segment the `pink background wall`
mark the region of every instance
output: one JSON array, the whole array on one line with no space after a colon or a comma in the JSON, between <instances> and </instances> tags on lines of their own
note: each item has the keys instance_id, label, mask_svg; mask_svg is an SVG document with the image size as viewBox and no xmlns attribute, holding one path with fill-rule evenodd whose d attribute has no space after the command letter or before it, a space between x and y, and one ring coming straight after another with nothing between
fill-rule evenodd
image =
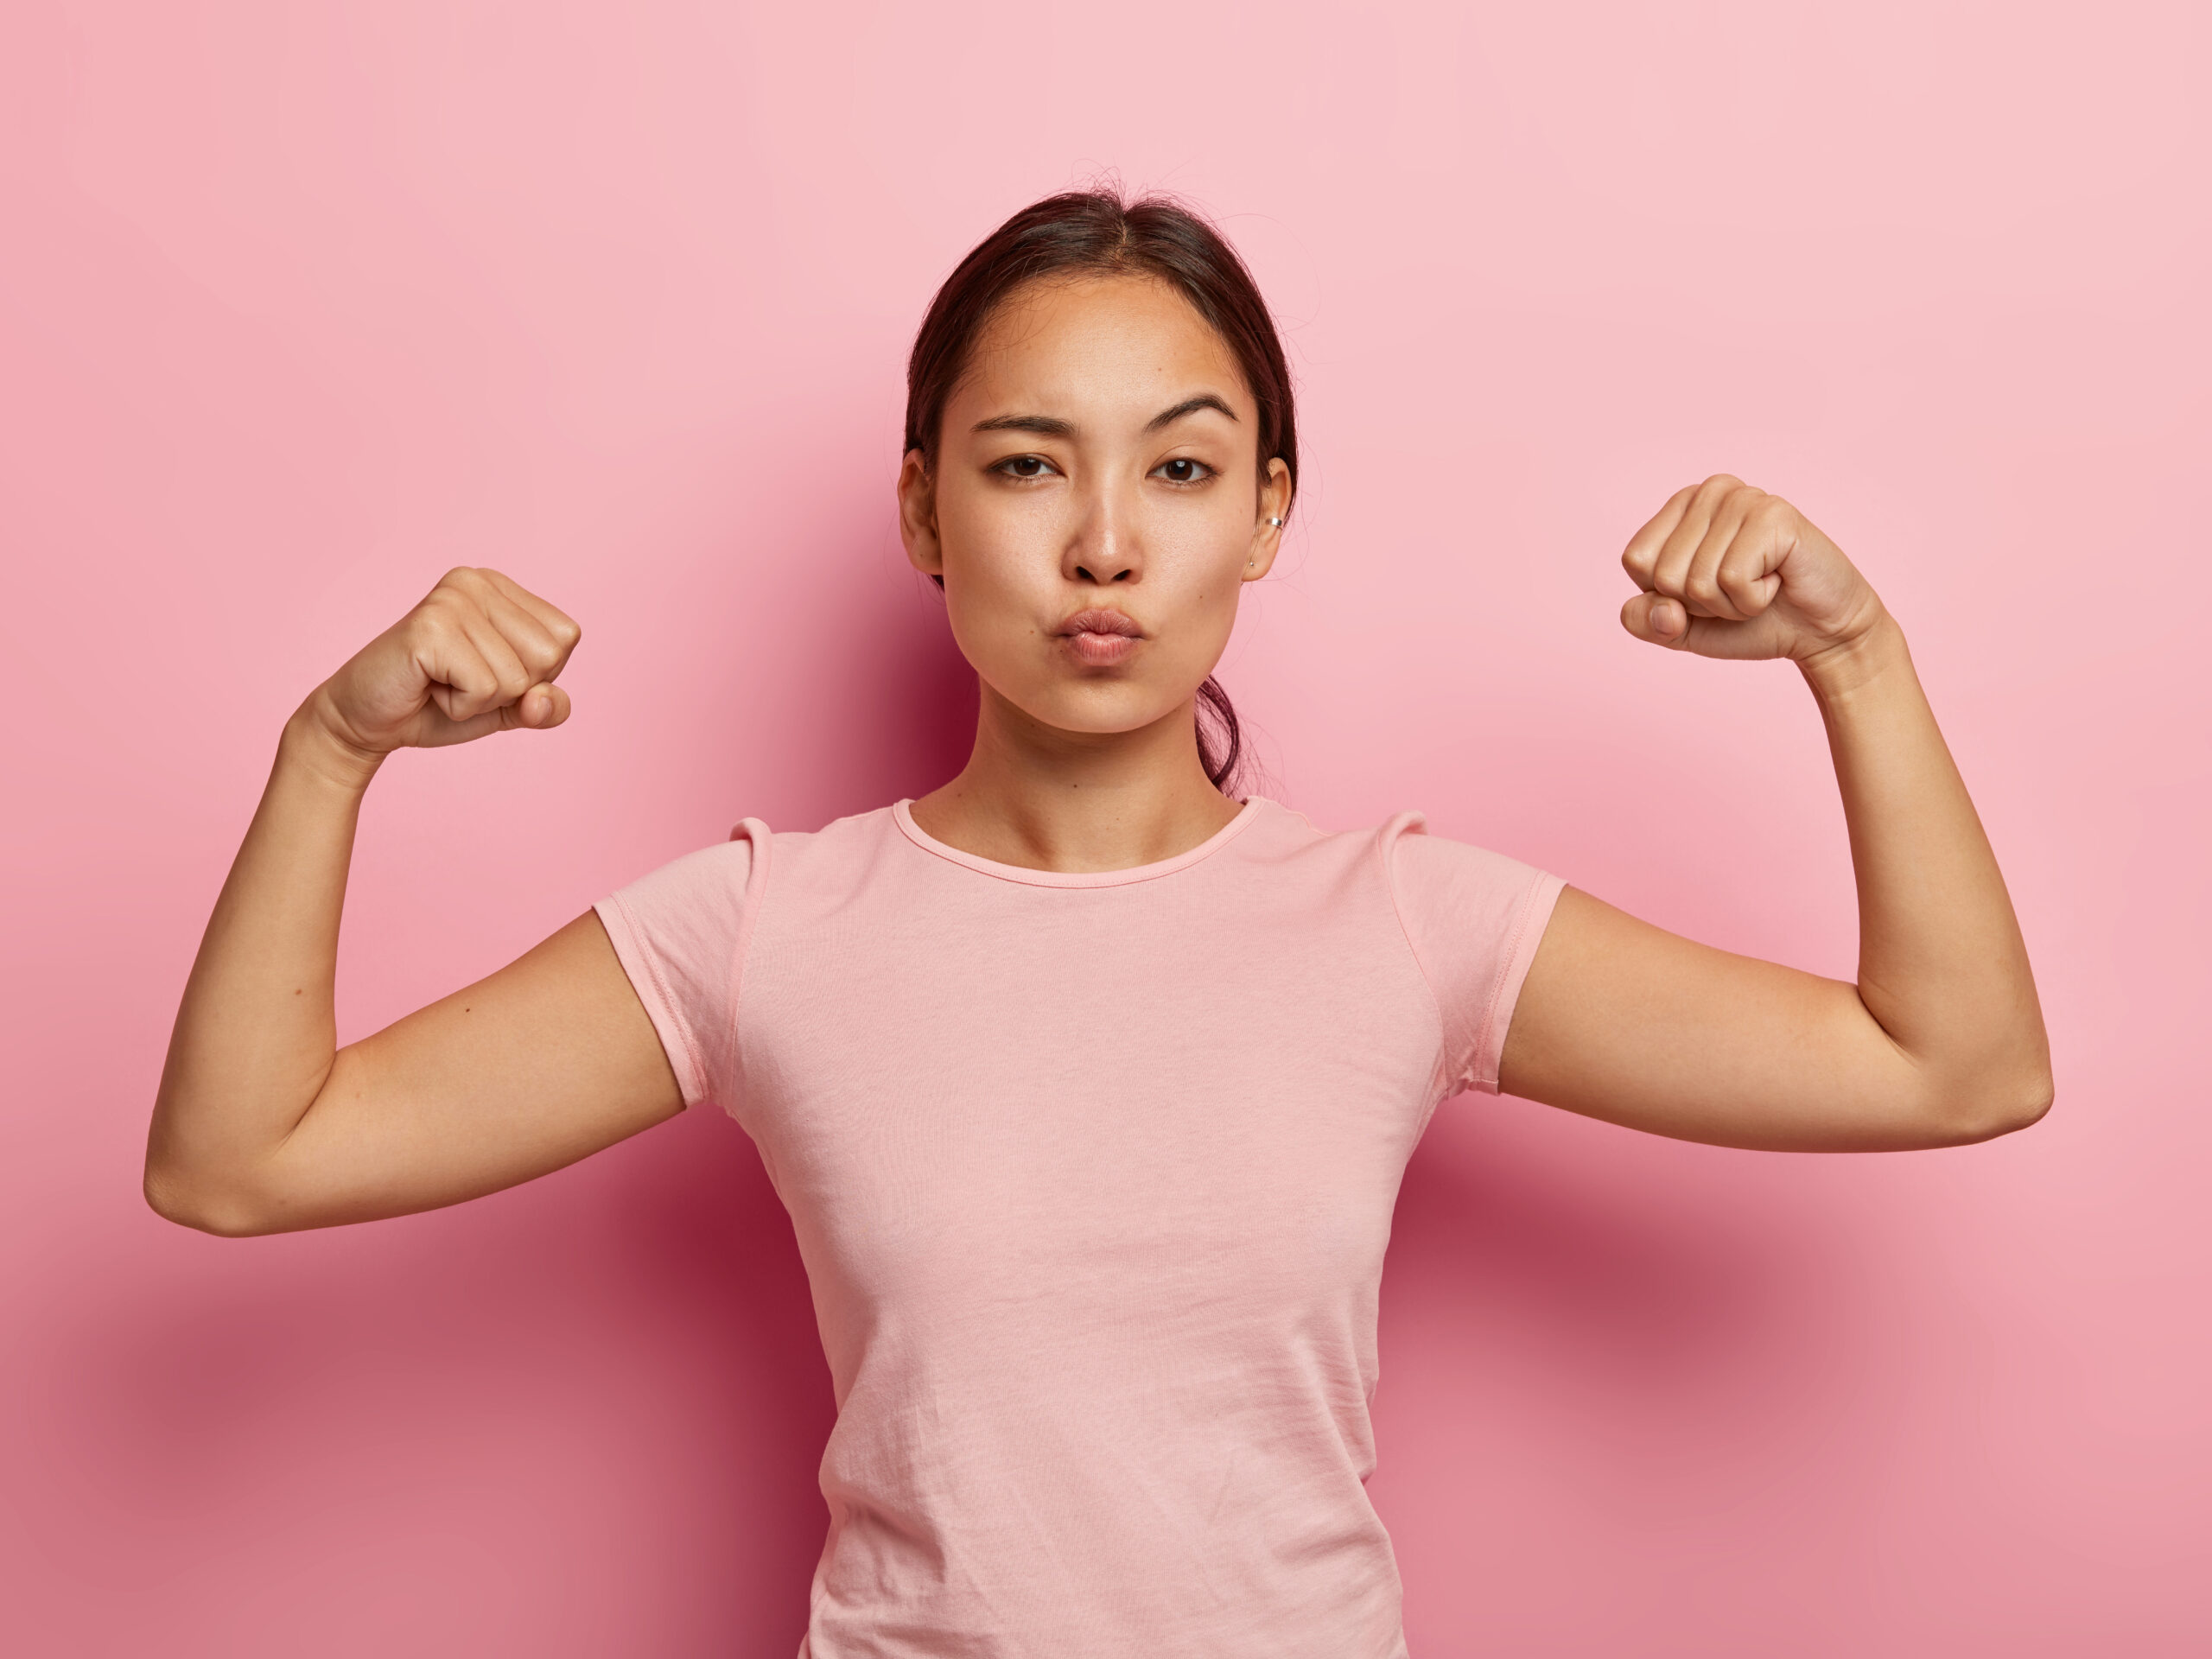
<instances>
[{"instance_id":1,"label":"pink background wall","mask_svg":"<svg viewBox=\"0 0 2212 1659\"><path fill-rule=\"evenodd\" d=\"M779 1655L791 1650L824 1518L811 1481L830 1402L788 1225L734 1126L683 1120L535 1185L449 1212L318 1235L225 1243L160 1223L136 1192L144 1121L178 988L286 712L453 562L496 563L586 622L568 729L394 763L369 806L344 955L343 1028L357 1035L511 957L613 886L755 815L797 829L932 785L963 754L970 698L934 601L900 564L889 512L905 344L936 281L1006 211L1103 168L1186 192L1224 219L1284 316L1304 391L1309 481L1283 569L1252 595L1224 671L1286 799L1332 826L1405 805L1700 938L1837 974L1853 963L1851 880L1817 721L1791 672L1674 659L1618 632L1619 545L1674 486L1724 467L1790 495L1857 556L1904 622L2014 886L2056 1047L2058 1109L2025 1136L1934 1154L1789 1159L1661 1142L1508 1100L1447 1109L1408 1173L1385 1296L1377 1500L1397 1538L1421 1656L2189 1656L2208 1652L2206 821L2207 12L2199 5L1567 3L1470 9L379 3L10 6L0 25L0 536L5 552L5 1103L0 1123L0 1645L34 1655Z\"/></svg>"}]
</instances>

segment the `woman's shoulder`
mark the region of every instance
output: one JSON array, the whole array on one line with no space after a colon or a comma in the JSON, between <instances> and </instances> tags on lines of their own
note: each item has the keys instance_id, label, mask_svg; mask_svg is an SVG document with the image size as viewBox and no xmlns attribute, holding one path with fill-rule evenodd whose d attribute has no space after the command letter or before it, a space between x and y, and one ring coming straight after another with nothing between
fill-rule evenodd
<instances>
[{"instance_id":1,"label":"woman's shoulder","mask_svg":"<svg viewBox=\"0 0 2212 1659\"><path fill-rule=\"evenodd\" d=\"M774 830L761 817L748 816L736 821L724 838L677 855L618 890L622 896L650 890L666 893L758 892L772 869L782 878L841 862L880 842L892 825L893 807L886 806L832 820L816 830Z\"/></svg>"},{"instance_id":2,"label":"woman's shoulder","mask_svg":"<svg viewBox=\"0 0 2212 1659\"><path fill-rule=\"evenodd\" d=\"M1252 852L1342 863L1367 862L1395 887L1476 880L1518 887L1538 873L1533 866L1478 842L1435 830L1425 810L1409 806L1369 823L1343 829L1321 828L1305 812L1269 799L1255 829Z\"/></svg>"},{"instance_id":3,"label":"woman's shoulder","mask_svg":"<svg viewBox=\"0 0 2212 1659\"><path fill-rule=\"evenodd\" d=\"M1405 808L1382 818L1343 828L1325 828L1304 811L1270 798L1252 798L1257 810L1254 841L1257 845L1325 856L1357 857L1388 852L1405 837L1427 837L1429 833L1427 815L1419 809Z\"/></svg>"}]
</instances>

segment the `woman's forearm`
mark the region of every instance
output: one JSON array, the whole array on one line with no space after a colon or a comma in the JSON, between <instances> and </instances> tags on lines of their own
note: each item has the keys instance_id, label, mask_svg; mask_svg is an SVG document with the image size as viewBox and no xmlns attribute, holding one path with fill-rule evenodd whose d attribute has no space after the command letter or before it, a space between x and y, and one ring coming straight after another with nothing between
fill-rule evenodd
<instances>
[{"instance_id":1,"label":"woman's forearm","mask_svg":"<svg viewBox=\"0 0 2212 1659\"><path fill-rule=\"evenodd\" d=\"M252 1173L299 1123L330 1073L335 1052L334 995L337 941L359 807L380 758L350 747L315 717L313 699L287 722L264 795L213 909L181 1004L153 1115L146 1171L147 1197L162 1214L197 1224L221 1224L221 1210L242 1204Z\"/></svg>"},{"instance_id":2,"label":"woman's forearm","mask_svg":"<svg viewBox=\"0 0 2212 1659\"><path fill-rule=\"evenodd\" d=\"M1885 613L1867 632L1801 664L1826 723L1847 819L1859 899L1860 944L1858 988L1862 1003L1924 1080L1930 1109L1993 1131L2031 1122L2050 1103L2052 1090L2047 1042L2026 950L1997 861L1917 678L1902 631Z\"/></svg>"}]
</instances>

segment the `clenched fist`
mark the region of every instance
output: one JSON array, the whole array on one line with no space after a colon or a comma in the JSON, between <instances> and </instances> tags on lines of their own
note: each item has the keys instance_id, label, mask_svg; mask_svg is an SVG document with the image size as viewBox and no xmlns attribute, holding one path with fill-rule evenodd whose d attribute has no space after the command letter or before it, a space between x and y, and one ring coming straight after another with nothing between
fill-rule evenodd
<instances>
[{"instance_id":1,"label":"clenched fist","mask_svg":"<svg viewBox=\"0 0 2212 1659\"><path fill-rule=\"evenodd\" d=\"M409 614L360 651L313 694L303 710L332 737L365 760L374 760L398 747L454 745L512 728L546 728L564 721L571 709L567 693L554 683L580 639L581 628L568 615L494 569L461 567L449 571Z\"/></svg>"},{"instance_id":2,"label":"clenched fist","mask_svg":"<svg viewBox=\"0 0 2212 1659\"><path fill-rule=\"evenodd\" d=\"M1837 546L1786 501L1723 474L1678 492L1632 538L1623 556L1624 567L1643 591L1624 605L1621 618L1627 630L1643 640L1710 657L1745 659L1786 657L1803 664L1832 648L1852 645L1868 633L1885 613L1872 588Z\"/></svg>"}]
</instances>

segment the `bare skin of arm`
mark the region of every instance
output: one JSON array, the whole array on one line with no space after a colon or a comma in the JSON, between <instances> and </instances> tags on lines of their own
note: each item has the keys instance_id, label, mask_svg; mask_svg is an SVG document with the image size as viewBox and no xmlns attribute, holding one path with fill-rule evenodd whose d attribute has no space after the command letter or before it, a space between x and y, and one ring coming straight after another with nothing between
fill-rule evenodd
<instances>
[{"instance_id":1,"label":"bare skin of arm","mask_svg":"<svg viewBox=\"0 0 2212 1659\"><path fill-rule=\"evenodd\" d=\"M1723 476L1678 494L1630 544L1623 561L1642 590L1623 611L1629 632L1649 642L1714 658L1790 658L1798 663L1826 723L1847 817L1858 890L1861 940L1856 985L1714 950L1650 926L1571 887L1563 895L1527 977L1501 1061L1501 1087L1525 1097L1670 1137L1750 1148L1815 1151L1908 1149L1981 1141L2035 1122L2053 1098L2048 1047L2024 945L1995 858L1918 681L1901 630L1840 550L1786 503Z\"/></svg>"},{"instance_id":2,"label":"bare skin of arm","mask_svg":"<svg viewBox=\"0 0 2212 1659\"><path fill-rule=\"evenodd\" d=\"M499 972L355 1044L336 1047L333 997L340 912L360 801L391 748L461 742L503 730L556 726L569 713L566 695L552 683L578 637L569 619L495 572L451 572L413 613L342 668L288 721L267 788L212 916L180 1010L151 1126L146 1173L148 1201L164 1217L220 1235L268 1233L372 1219L448 1205L547 1173L677 1113L682 1099L659 1042L594 914L586 912Z\"/></svg>"}]
</instances>

